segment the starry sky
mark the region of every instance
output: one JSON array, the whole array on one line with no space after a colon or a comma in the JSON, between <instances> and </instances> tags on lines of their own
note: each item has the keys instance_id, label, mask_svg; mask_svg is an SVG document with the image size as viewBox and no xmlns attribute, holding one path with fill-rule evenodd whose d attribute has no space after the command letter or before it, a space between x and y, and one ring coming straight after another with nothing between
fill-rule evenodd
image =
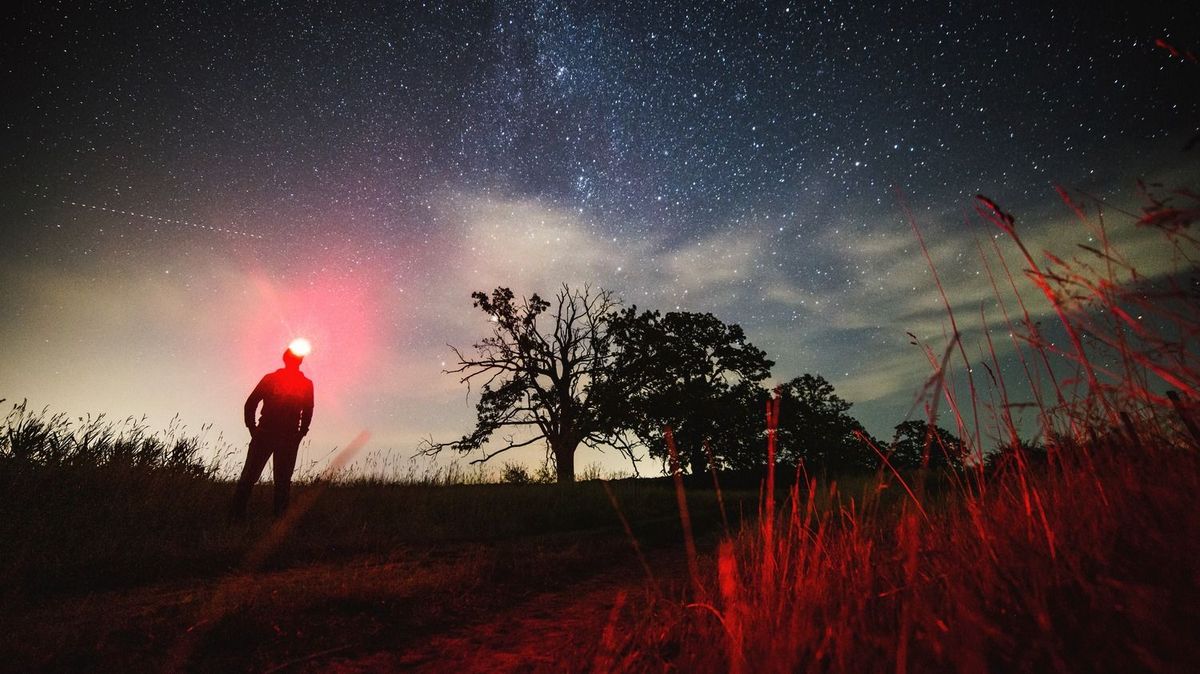
<instances>
[{"instance_id":1,"label":"starry sky","mask_svg":"<svg viewBox=\"0 0 1200 674\"><path fill-rule=\"evenodd\" d=\"M471 426L474 399L442 368L453 363L447 343L465 347L489 329L468 294L506 284L519 293L551 293L563 282L604 287L638 307L709 312L737 324L776 361L775 380L812 372L828 377L871 432L884 437L908 412L930 366L905 333L945 345L945 313L900 201L910 205L972 345L992 295L976 246L996 236L973 215L972 196L983 192L1014 213L1030 247L1067 253L1088 235L1054 194L1056 183L1102 198L1116 211L1138 208L1137 179L1196 186L1196 153L1181 150L1200 122L1200 68L1155 46L1156 39L1196 50L1200 10L1184 2L1160 11L1135 3L1044 3L739 2L219 3L42 3L5 18L0 185L0 397L75 415L142 416L161 428L172 418L240 447L241 402L293 336L304 335L315 344L304 368L316 382L317 411L302 465L368 429L377 463L406 463L420 438L453 439ZM1167 273L1167 262L1143 233L1127 226L1114 236L1146 275ZM576 465L622 466L618 456L581 449ZM536 463L543 452L532 448L517 459Z\"/></svg>"}]
</instances>

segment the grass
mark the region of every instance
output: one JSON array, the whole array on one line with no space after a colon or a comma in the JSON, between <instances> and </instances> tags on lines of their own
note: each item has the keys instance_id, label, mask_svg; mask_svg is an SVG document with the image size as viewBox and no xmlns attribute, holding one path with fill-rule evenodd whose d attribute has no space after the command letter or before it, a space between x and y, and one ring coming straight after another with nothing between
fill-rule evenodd
<instances>
[{"instance_id":1,"label":"grass","mask_svg":"<svg viewBox=\"0 0 1200 674\"><path fill-rule=\"evenodd\" d=\"M217 477L214 466L197 461L202 446L194 437L177 440L191 452L189 461L160 438L110 425L97 444L94 422L75 427L62 417L30 412L18 404L10 413L0 454L0 537L8 553L0 557L0 595L13 600L119 588L172 578L215 576L235 568L270 527L270 484L257 486L251 508L258 515L242 528L224 521L234 485ZM296 502L320 494L265 561L270 567L342 559L364 554L383 554L396 548L443 543L500 541L524 537L591 532L621 534L623 529L599 480L563 487L541 484L493 484L478 482L478 474L449 471L401 482L386 482L360 474L343 474L333 481L312 478L294 487ZM665 481L618 480L610 483L626 517L647 537L668 536L679 529L673 489ZM714 494L697 492L692 499L704 522L719 522ZM31 437L40 448L31 453Z\"/></svg>"},{"instance_id":2,"label":"grass","mask_svg":"<svg viewBox=\"0 0 1200 674\"><path fill-rule=\"evenodd\" d=\"M643 621L657 628L633 633L604 656L624 670L766 672L958 671L963 672L1188 672L1200 670L1200 646L1193 633L1200 620L1200 513L1195 504L1200 490L1199 320L1194 313L1200 246L1189 230L1200 197L1182 190L1167 199L1152 198L1136 225L1160 229L1164 255L1180 262L1175 275L1147 280L1111 245L1103 220L1062 194L1100 244L1080 247L1080 257L1039 264L1023 244L1011 215L981 196L980 216L1004 231L1021 257L1034 294L1048 303L1066 339L1047 338L1048 329L1036 322L999 246L985 260L1015 353L1028 378L1024 386L1039 402L1040 444L1021 441L1009 398L1019 385L1003 379L991 334L982 358L970 361L955 328L942 358L926 350L936 371L926 389L930 416L944 405L981 459L983 430L1011 450L946 479L954 487L933 497L925 474L903 475L882 468L867 489L852 490L815 482L785 494L778 522L769 517L722 542L701 580L684 601L659 601ZM969 393L960 398L948 373L960 357ZM877 495L901 490L907 497L888 506ZM971 379L972 369L988 373L986 381ZM775 511L767 494L764 513Z\"/></svg>"},{"instance_id":3,"label":"grass","mask_svg":"<svg viewBox=\"0 0 1200 674\"><path fill-rule=\"evenodd\" d=\"M655 622L665 626L657 640L640 635L625 647L630 669L659 669L665 661L684 671L792 672L797 671L1194 671L1200 652L1188 628L1200 619L1194 561L1200 553L1200 519L1194 514L1200 467L1194 450L1172 447L1155 454L1130 455L1124 443L1088 447L1089 459L1060 457L1046 472L1020 468L989 478L987 490L932 503L881 509L868 497L843 498L841 507L824 510L811 502L816 493L837 500L829 487L789 494L784 516L773 536L755 528L721 546L707 582L684 604L661 602Z\"/></svg>"},{"instance_id":4,"label":"grass","mask_svg":"<svg viewBox=\"0 0 1200 674\"><path fill-rule=\"evenodd\" d=\"M8 665L21 670L174 670L184 665L204 671L263 670L328 649L396 649L462 624L483 620L540 593L559 591L616 568L638 569L628 536L636 537L640 556L672 551L682 539L675 492L668 480L583 481L572 485L482 483L479 473L450 470L397 482L358 472L310 477L293 489L293 520L270 519L270 485L256 487L249 522L232 526L224 519L234 489L215 462L198 459L220 453L177 428L152 436L138 421L71 420L16 404L0 431L0 597L5 607L0 648ZM714 492L697 492L688 497L701 536L714 541L722 522ZM756 491L723 496L736 526L742 508L752 512Z\"/></svg>"}]
</instances>

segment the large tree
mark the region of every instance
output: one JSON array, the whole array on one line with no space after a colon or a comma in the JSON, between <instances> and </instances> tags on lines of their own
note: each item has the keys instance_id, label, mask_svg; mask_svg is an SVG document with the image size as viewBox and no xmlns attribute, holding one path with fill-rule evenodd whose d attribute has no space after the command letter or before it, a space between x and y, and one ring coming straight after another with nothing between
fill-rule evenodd
<instances>
[{"instance_id":1,"label":"large tree","mask_svg":"<svg viewBox=\"0 0 1200 674\"><path fill-rule=\"evenodd\" d=\"M631 430L646 446L651 456L666 460L667 450L663 433L665 427L671 427L682 465L689 466L694 474L706 469L710 457L718 466L743 465L754 448L761 452L762 414L765 391L757 384L769 376L772 364L764 352L747 341L741 326L725 323L709 313L675 312L638 312L634 306L613 317L612 332L617 350L613 370L614 381L625 387L623 394L604 396L620 406L620 425Z\"/></svg>"},{"instance_id":2,"label":"large tree","mask_svg":"<svg viewBox=\"0 0 1200 674\"><path fill-rule=\"evenodd\" d=\"M551 302L536 295L518 300L509 288L499 287L490 294L473 292L474 305L490 317L493 333L472 346L475 354L467 355L452 346L459 363L445 372L459 374L463 383L481 382L475 430L450 443L427 443L421 450L429 455L448 449L464 453L485 450L478 463L515 448L544 442L554 459L559 483L574 481L574 454L581 443L590 446L614 446L612 407L601 409L599 392L613 392L610 380L612 352L609 322L618 304L608 290L571 289L565 283ZM486 447L496 432L510 430L498 448Z\"/></svg>"},{"instance_id":3,"label":"large tree","mask_svg":"<svg viewBox=\"0 0 1200 674\"><path fill-rule=\"evenodd\" d=\"M811 469L833 472L844 472L872 468L878 465L878 455L863 439L871 439L859 421L847 413L853 404L837 396L832 384L819 375L805 374L780 386L780 417L777 437L779 462L796 465L802 462Z\"/></svg>"}]
</instances>

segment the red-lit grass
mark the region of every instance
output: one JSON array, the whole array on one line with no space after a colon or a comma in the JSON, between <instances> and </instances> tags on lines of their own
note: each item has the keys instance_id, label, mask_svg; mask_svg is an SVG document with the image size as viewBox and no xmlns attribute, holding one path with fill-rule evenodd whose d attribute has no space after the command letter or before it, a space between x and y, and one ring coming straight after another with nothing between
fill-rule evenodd
<instances>
[{"instance_id":1,"label":"red-lit grass","mask_svg":"<svg viewBox=\"0 0 1200 674\"><path fill-rule=\"evenodd\" d=\"M1043 474L1015 465L985 495L953 499L932 510L928 522L909 504L894 512L880 512L867 502L846 498L841 507L824 513L813 504L821 488L791 493L787 516L773 539L764 539L761 528L719 548L715 600L710 604L721 620L706 611L664 612L669 637L683 644L673 663L683 671L1053 671L1184 671L1198 661L1190 627L1199 624L1194 565L1200 546L1194 511L1200 468L1193 450L1173 449L1170 457L1128 457L1120 444L1094 451L1093 463L1064 459ZM1104 505L1094 483L1068 474L1089 473L1099 469L1108 505Z\"/></svg>"},{"instance_id":2,"label":"red-lit grass","mask_svg":"<svg viewBox=\"0 0 1200 674\"><path fill-rule=\"evenodd\" d=\"M1005 378L991 335L977 363L987 368L991 391L970 382L971 419L963 419L947 363L954 348L968 371L972 367L956 326L941 359L925 348L936 374L925 392L932 417L942 397L977 457L983 457L982 436L989 431L1006 450L960 473L903 475L887 469L886 450L876 480L859 495L813 481L791 489L776 520L768 495L760 524L721 544L703 587L691 602L656 605L661 631L632 636L624 646L632 668L651 670L762 672L998 672L1199 671L1200 569L1200 434L1196 431L1200 322L1195 313L1198 246L1177 214L1195 212L1196 195L1176 192L1192 209L1153 199L1138 225L1158 226L1177 266L1173 274L1146 279L1113 247L1102 219L1062 196L1100 241L1069 262L1050 254L1041 266L1020 238L1014 218L981 196L979 213L1015 243L1044 310L1059 326L1040 326L999 246L985 263L1013 349L1035 401L1042 448L1021 442L1010 396L1021 386ZM1005 299L994 271L1006 277L1013 295ZM1065 335L1069 349L1055 347L1050 331ZM885 500L879 494L901 488L905 498ZM1007 309L1014 296L1021 312L1015 321ZM1047 380L1054 389L1053 403L1042 393Z\"/></svg>"}]
</instances>

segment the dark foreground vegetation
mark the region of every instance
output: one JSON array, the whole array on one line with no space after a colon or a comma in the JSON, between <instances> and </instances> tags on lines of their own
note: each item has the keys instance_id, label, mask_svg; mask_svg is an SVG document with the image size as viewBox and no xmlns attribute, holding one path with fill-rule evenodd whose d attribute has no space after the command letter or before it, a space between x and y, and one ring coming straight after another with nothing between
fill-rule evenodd
<instances>
[{"instance_id":1,"label":"dark foreground vegetation","mask_svg":"<svg viewBox=\"0 0 1200 674\"><path fill-rule=\"evenodd\" d=\"M230 524L225 519L234 486L201 457L213 453L200 439L179 433L150 434L136 422L109 423L102 419L76 422L17 406L13 406L0 433L0 650L3 671L172 671L178 667L206 671L259 671L334 649L342 659L375 650L403 652L446 630L492 620L498 612L547 592L571 595L597 574L617 573L609 582L637 584L644 574L637 555L676 564L683 539L675 491L669 479L588 481L570 485L473 483L473 475L451 471L394 484L366 478L309 479L295 488L296 519L277 522L269 517L270 485L257 487L248 523ZM713 547L723 523L714 491L693 492L688 501L702 546ZM731 527L755 511L758 491L722 494Z\"/></svg>"},{"instance_id":2,"label":"dark foreground vegetation","mask_svg":"<svg viewBox=\"0 0 1200 674\"><path fill-rule=\"evenodd\" d=\"M713 572L696 581L689 602L658 602L653 610L656 632L638 632L612 651L619 670L660 671L669 663L684 671L785 672L805 671L1114 672L1194 672L1200 668L1200 650L1193 628L1200 623L1200 581L1195 570L1200 554L1200 515L1195 511L1200 469L1195 445L1163 444L1161 435L1146 446L1116 439L1098 444L1058 445L1048 466L1014 465L956 497L930 499L918 482L907 505L884 508L866 492L823 489L788 493L774 529L763 524L720 546ZM814 507L814 493L841 503L837 508ZM882 480L881 489L904 489L897 481Z\"/></svg>"}]
</instances>

